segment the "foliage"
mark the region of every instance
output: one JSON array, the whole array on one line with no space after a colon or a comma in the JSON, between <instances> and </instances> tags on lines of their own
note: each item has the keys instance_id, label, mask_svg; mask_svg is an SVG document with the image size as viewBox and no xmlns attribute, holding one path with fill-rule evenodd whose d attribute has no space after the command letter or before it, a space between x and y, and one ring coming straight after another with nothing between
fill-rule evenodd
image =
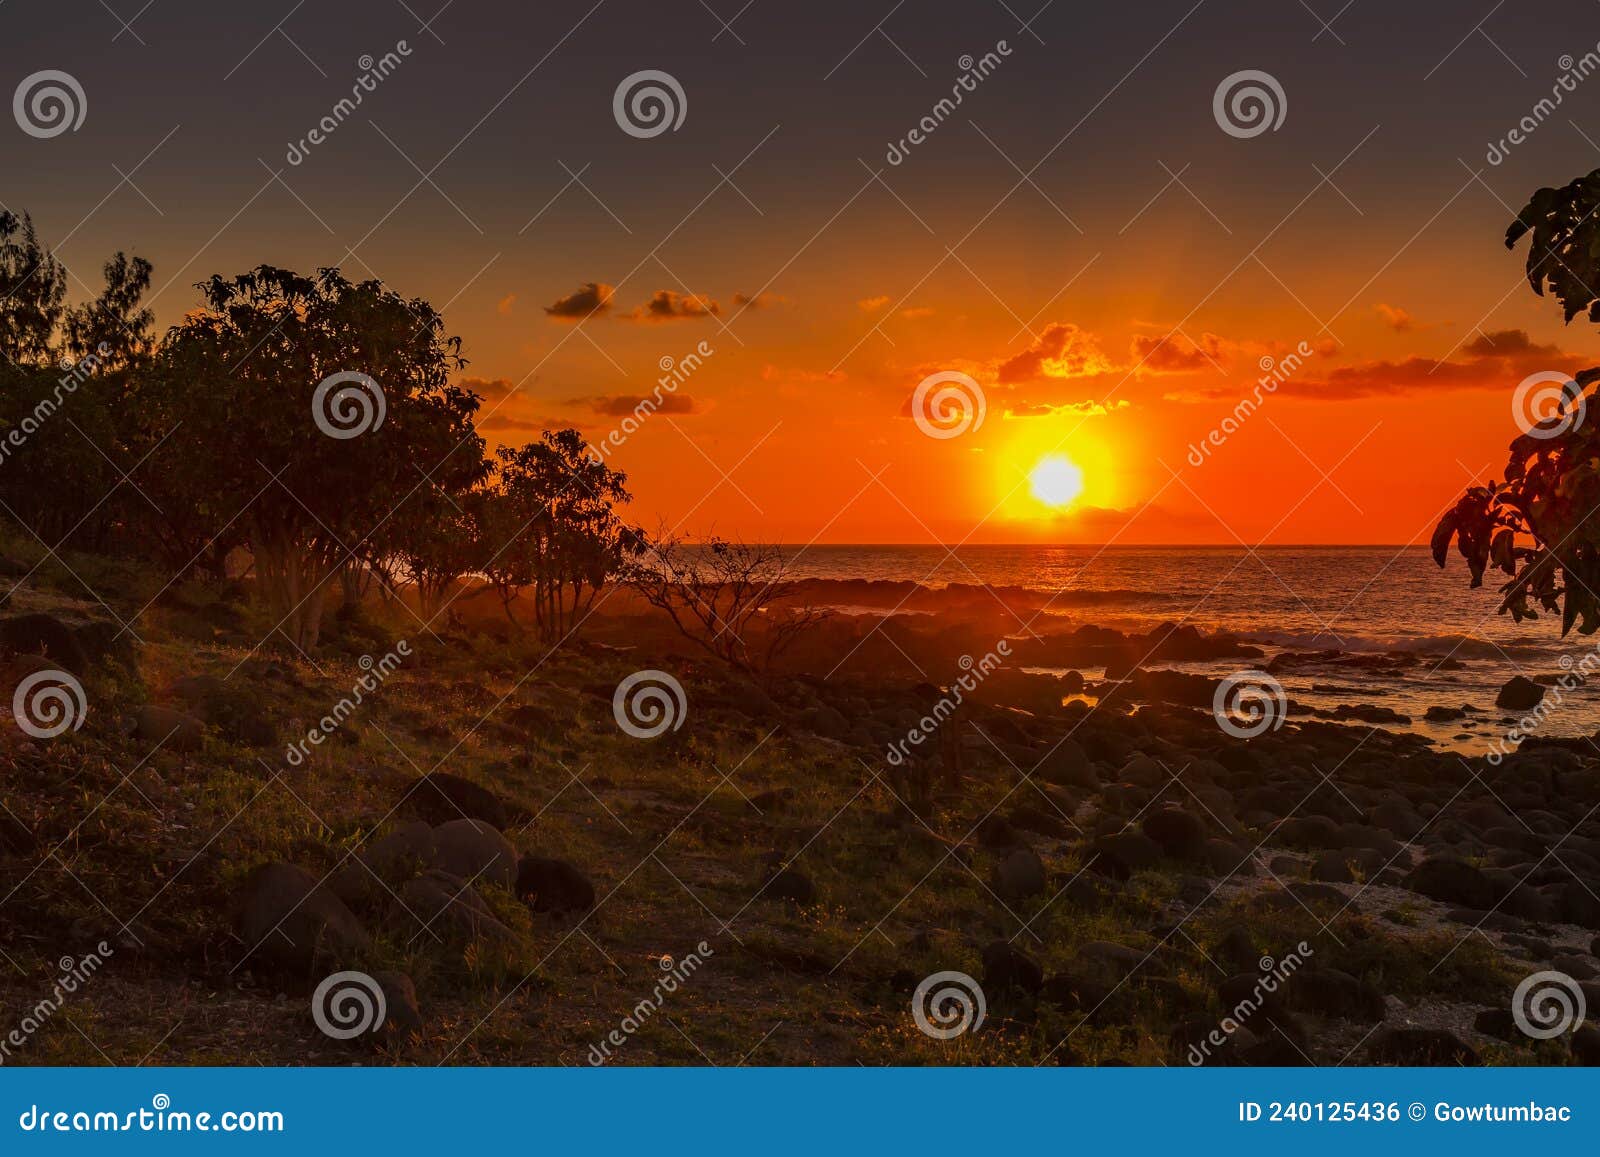
<instances>
[{"instance_id":1,"label":"foliage","mask_svg":"<svg viewBox=\"0 0 1600 1157\"><path fill-rule=\"evenodd\" d=\"M1502 609L1518 621L1538 617L1539 610L1560 612L1563 635L1575 626L1586 636L1600 628L1600 473L1600 416L1591 387L1600 379L1600 367L1578 372L1564 390L1565 412L1538 422L1512 443L1504 479L1471 488L1440 521L1431 540L1435 562L1444 567L1452 541L1468 564L1473 588L1479 586L1491 566L1510 577L1501 587ZM1535 294L1555 296L1568 322L1586 310L1590 321L1600 322L1600 226L1600 169L1559 189L1540 188L1506 231L1507 248L1531 233L1525 271Z\"/></svg>"}]
</instances>

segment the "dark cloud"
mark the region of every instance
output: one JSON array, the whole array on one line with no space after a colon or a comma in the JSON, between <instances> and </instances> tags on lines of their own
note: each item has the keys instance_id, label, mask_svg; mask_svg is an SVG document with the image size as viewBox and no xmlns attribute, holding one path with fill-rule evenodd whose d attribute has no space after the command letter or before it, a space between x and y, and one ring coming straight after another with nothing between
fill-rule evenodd
<instances>
[{"instance_id":1,"label":"dark cloud","mask_svg":"<svg viewBox=\"0 0 1600 1157\"><path fill-rule=\"evenodd\" d=\"M473 377L460 379L459 386L477 395L486 401L493 403L504 399L512 394L516 387L508 378L489 379Z\"/></svg>"},{"instance_id":2,"label":"dark cloud","mask_svg":"<svg viewBox=\"0 0 1600 1157\"><path fill-rule=\"evenodd\" d=\"M1144 373L1179 373L1221 368L1232 345L1217 335L1209 332L1203 334L1197 343L1178 331L1161 335L1135 335L1131 343L1131 355Z\"/></svg>"},{"instance_id":3,"label":"dark cloud","mask_svg":"<svg viewBox=\"0 0 1600 1157\"><path fill-rule=\"evenodd\" d=\"M653 323L696 319L719 315L722 311L720 304L709 298L691 294L683 294L670 290L657 290L647 302L620 316L622 320Z\"/></svg>"},{"instance_id":4,"label":"dark cloud","mask_svg":"<svg viewBox=\"0 0 1600 1157\"><path fill-rule=\"evenodd\" d=\"M573 321L605 313L609 310L615 287L599 282L589 282L572 294L557 300L544 308L544 312L554 320Z\"/></svg>"},{"instance_id":5,"label":"dark cloud","mask_svg":"<svg viewBox=\"0 0 1600 1157\"><path fill-rule=\"evenodd\" d=\"M743 309L752 310L769 308L786 303L788 299L780 295L764 291L752 295L736 292L731 296L733 304Z\"/></svg>"},{"instance_id":6,"label":"dark cloud","mask_svg":"<svg viewBox=\"0 0 1600 1157\"><path fill-rule=\"evenodd\" d=\"M608 417L622 417L632 414L640 407L647 404L650 411L659 413L685 415L700 412L689 395L674 393L666 393L658 398L635 395L603 395L572 399L568 404L588 406L594 413Z\"/></svg>"},{"instance_id":7,"label":"dark cloud","mask_svg":"<svg viewBox=\"0 0 1600 1157\"><path fill-rule=\"evenodd\" d=\"M1004 386L1043 380L1087 376L1108 372L1112 369L1110 361L1100 349L1093 336L1073 323L1050 323L1033 344L1025 351L1001 362L996 369L997 381Z\"/></svg>"}]
</instances>

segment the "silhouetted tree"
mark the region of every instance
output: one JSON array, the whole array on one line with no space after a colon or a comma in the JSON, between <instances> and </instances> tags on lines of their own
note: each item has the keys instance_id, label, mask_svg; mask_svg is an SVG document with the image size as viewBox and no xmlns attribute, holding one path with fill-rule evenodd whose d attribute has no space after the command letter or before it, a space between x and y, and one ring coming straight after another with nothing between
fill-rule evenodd
<instances>
[{"instance_id":1,"label":"silhouetted tree","mask_svg":"<svg viewBox=\"0 0 1600 1157\"><path fill-rule=\"evenodd\" d=\"M460 490L482 472L483 444L472 425L478 398L448 380L462 365L459 339L445 334L442 317L425 301L403 299L374 280L352 284L335 269L321 269L314 278L265 265L230 279L215 277L202 284L203 304L169 332L149 380L148 404L179 423L163 445L162 468L173 485L217 527L236 519L253 556L257 581L283 638L303 651L317 642L326 585L341 566L376 548L376 536L412 494L433 484ZM365 374L372 384L338 381L341 374Z\"/></svg>"},{"instance_id":2,"label":"silhouetted tree","mask_svg":"<svg viewBox=\"0 0 1600 1157\"><path fill-rule=\"evenodd\" d=\"M1551 392L1562 411L1530 424L1526 433L1512 442L1504 479L1473 488L1441 519L1431 541L1435 559L1442 568L1453 540L1468 564L1473 587L1480 586L1491 565L1511 577L1501 588L1503 610L1518 620L1538 617L1536 606L1561 614L1563 635L1575 625L1583 635L1600 628L1600 420L1590 388L1600 377L1600 367L1579 371L1571 382ZM1538 189L1505 233L1507 249L1531 232L1525 272L1535 294L1555 296L1568 322L1584 311L1592 323L1600 320L1600 169L1563 187Z\"/></svg>"}]
</instances>

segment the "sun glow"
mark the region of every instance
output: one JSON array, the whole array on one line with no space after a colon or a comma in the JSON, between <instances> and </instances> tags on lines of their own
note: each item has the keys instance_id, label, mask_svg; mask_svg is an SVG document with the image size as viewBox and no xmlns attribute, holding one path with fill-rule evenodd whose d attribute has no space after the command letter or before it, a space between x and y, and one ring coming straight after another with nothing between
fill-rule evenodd
<instances>
[{"instance_id":1,"label":"sun glow","mask_svg":"<svg viewBox=\"0 0 1600 1157\"><path fill-rule=\"evenodd\" d=\"M1054 508L1066 507L1081 495L1085 486L1082 470L1070 459L1060 455L1053 455L1040 459L1029 475L1030 492L1039 502Z\"/></svg>"}]
</instances>

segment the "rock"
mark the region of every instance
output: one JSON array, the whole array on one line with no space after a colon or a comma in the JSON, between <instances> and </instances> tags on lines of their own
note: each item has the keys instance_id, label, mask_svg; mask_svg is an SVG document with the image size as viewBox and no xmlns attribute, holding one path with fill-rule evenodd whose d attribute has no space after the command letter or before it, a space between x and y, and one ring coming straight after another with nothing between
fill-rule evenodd
<instances>
[{"instance_id":1,"label":"rock","mask_svg":"<svg viewBox=\"0 0 1600 1157\"><path fill-rule=\"evenodd\" d=\"M809 877L792 867L785 867L777 870L769 877L760 894L765 897L793 903L803 906L811 905L816 899L816 889Z\"/></svg>"},{"instance_id":2,"label":"rock","mask_svg":"<svg viewBox=\"0 0 1600 1157\"><path fill-rule=\"evenodd\" d=\"M1501 1007L1492 1007L1481 1010L1474 1019L1473 1026L1476 1031L1512 1043L1521 1043L1527 1040L1515 1023L1514 1018L1509 1010Z\"/></svg>"},{"instance_id":3,"label":"rock","mask_svg":"<svg viewBox=\"0 0 1600 1157\"><path fill-rule=\"evenodd\" d=\"M1205 858L1207 836L1205 825L1195 816L1177 807L1162 807L1148 814L1141 825L1143 832L1171 858L1197 863Z\"/></svg>"},{"instance_id":4,"label":"rock","mask_svg":"<svg viewBox=\"0 0 1600 1157\"><path fill-rule=\"evenodd\" d=\"M1482 871L1460 860L1448 857L1436 858L1430 857L1417 866L1405 879L1404 887L1441 902L1486 910L1492 908L1503 894Z\"/></svg>"},{"instance_id":5,"label":"rock","mask_svg":"<svg viewBox=\"0 0 1600 1157\"><path fill-rule=\"evenodd\" d=\"M1600 1030L1591 1024L1582 1024L1572 1034L1570 1044L1572 1054L1577 1063L1586 1066L1600 1066Z\"/></svg>"},{"instance_id":6,"label":"rock","mask_svg":"<svg viewBox=\"0 0 1600 1157\"><path fill-rule=\"evenodd\" d=\"M1135 754L1124 764L1119 774L1120 781L1143 787L1155 787L1167 782L1169 775L1165 768L1156 760L1145 754Z\"/></svg>"},{"instance_id":7,"label":"rock","mask_svg":"<svg viewBox=\"0 0 1600 1157\"><path fill-rule=\"evenodd\" d=\"M997 864L991 877L991 886L997 895L1006 902L1019 901L1041 893L1045 890L1046 878L1044 865L1036 853L1026 848L1018 848Z\"/></svg>"},{"instance_id":8,"label":"rock","mask_svg":"<svg viewBox=\"0 0 1600 1157\"><path fill-rule=\"evenodd\" d=\"M1592 963L1584 957L1572 954L1555 955L1550 964L1555 970L1565 973L1578 981L1593 980L1600 974Z\"/></svg>"},{"instance_id":9,"label":"rock","mask_svg":"<svg viewBox=\"0 0 1600 1157\"><path fill-rule=\"evenodd\" d=\"M0 619L0 645L19 654L42 655L75 675L87 675L93 663L76 628L52 615L41 613L32 613Z\"/></svg>"},{"instance_id":10,"label":"rock","mask_svg":"<svg viewBox=\"0 0 1600 1157\"><path fill-rule=\"evenodd\" d=\"M851 732L850 724L839 710L827 704L822 704L805 711L800 717L800 725L814 734L843 742Z\"/></svg>"},{"instance_id":11,"label":"rock","mask_svg":"<svg viewBox=\"0 0 1600 1157\"><path fill-rule=\"evenodd\" d=\"M423 1029L424 1023L413 982L407 974L385 969L372 974L384 994L386 1013L385 1023L378 1030L381 1039L405 1039Z\"/></svg>"},{"instance_id":12,"label":"rock","mask_svg":"<svg viewBox=\"0 0 1600 1157\"><path fill-rule=\"evenodd\" d=\"M1452 707L1440 705L1428 707L1424 714L1424 719L1429 722L1450 722L1462 719L1468 713L1465 707Z\"/></svg>"},{"instance_id":13,"label":"rock","mask_svg":"<svg viewBox=\"0 0 1600 1157\"><path fill-rule=\"evenodd\" d=\"M1135 872L1153 867L1159 862L1162 852L1159 845L1142 833L1129 831L1098 837L1089 844L1084 857L1084 863L1087 869L1118 880L1125 880Z\"/></svg>"},{"instance_id":14,"label":"rock","mask_svg":"<svg viewBox=\"0 0 1600 1157\"><path fill-rule=\"evenodd\" d=\"M534 912L558 914L587 911L595 905L595 890L590 880L575 866L564 860L526 855L519 861L516 884L517 895L528 903Z\"/></svg>"},{"instance_id":15,"label":"rock","mask_svg":"<svg viewBox=\"0 0 1600 1157\"><path fill-rule=\"evenodd\" d=\"M1027 955L1006 941L998 940L989 944L982 952L983 968L982 987L990 995L999 995L1015 991L1030 994L1038 994L1043 985L1043 973L1041 967Z\"/></svg>"},{"instance_id":16,"label":"rock","mask_svg":"<svg viewBox=\"0 0 1600 1157\"><path fill-rule=\"evenodd\" d=\"M1374 1039L1368 1051L1370 1063L1409 1066L1477 1065L1481 1062L1476 1051L1447 1030L1420 1028L1390 1028Z\"/></svg>"},{"instance_id":17,"label":"rock","mask_svg":"<svg viewBox=\"0 0 1600 1157\"><path fill-rule=\"evenodd\" d=\"M323 959L342 965L369 948L370 941L359 920L338 897L304 869L281 861L258 866L245 882L238 925L251 961L263 961L304 977Z\"/></svg>"},{"instance_id":18,"label":"rock","mask_svg":"<svg viewBox=\"0 0 1600 1157\"><path fill-rule=\"evenodd\" d=\"M454 931L470 938L482 938L506 941L514 939L512 931L492 914L482 898L465 879L436 868L404 884L400 891L400 899L413 915L437 935L442 931Z\"/></svg>"},{"instance_id":19,"label":"rock","mask_svg":"<svg viewBox=\"0 0 1600 1157\"><path fill-rule=\"evenodd\" d=\"M133 715L133 735L140 740L159 745L168 750L186 753L196 751L203 745L205 734L204 724L193 716L169 707L148 704L135 708Z\"/></svg>"},{"instance_id":20,"label":"rock","mask_svg":"<svg viewBox=\"0 0 1600 1157\"><path fill-rule=\"evenodd\" d=\"M513 809L491 791L464 778L447 773L431 772L408 785L402 800L415 813L432 825L441 825L461 819L480 820L498 829L505 829L514 822Z\"/></svg>"},{"instance_id":21,"label":"rock","mask_svg":"<svg viewBox=\"0 0 1600 1157\"><path fill-rule=\"evenodd\" d=\"M1497 707L1515 711L1529 710L1537 706L1542 700L1545 694L1545 688L1521 675L1516 675L1504 684L1495 701Z\"/></svg>"},{"instance_id":22,"label":"rock","mask_svg":"<svg viewBox=\"0 0 1600 1157\"><path fill-rule=\"evenodd\" d=\"M1079 787L1089 791L1097 790L1100 786L1099 779L1082 747L1073 739L1067 738L1059 742L1039 764L1035 774L1045 782L1062 786Z\"/></svg>"},{"instance_id":23,"label":"rock","mask_svg":"<svg viewBox=\"0 0 1600 1157\"><path fill-rule=\"evenodd\" d=\"M1384 1020L1387 1012L1384 996L1377 988L1343 971L1332 968L1319 968L1295 973L1288 982L1288 999L1293 1008L1317 1015L1372 1024Z\"/></svg>"},{"instance_id":24,"label":"rock","mask_svg":"<svg viewBox=\"0 0 1600 1157\"><path fill-rule=\"evenodd\" d=\"M505 836L492 825L478 819L457 819L433 828L434 853L433 862L438 869L474 883L481 882L510 888L515 885L517 873L517 853Z\"/></svg>"},{"instance_id":25,"label":"rock","mask_svg":"<svg viewBox=\"0 0 1600 1157\"><path fill-rule=\"evenodd\" d=\"M410 877L432 865L435 860L436 846L433 829L420 820L404 824L369 844L362 854L363 860L372 873L391 882ZM358 869L363 875L371 879L364 869Z\"/></svg>"}]
</instances>

